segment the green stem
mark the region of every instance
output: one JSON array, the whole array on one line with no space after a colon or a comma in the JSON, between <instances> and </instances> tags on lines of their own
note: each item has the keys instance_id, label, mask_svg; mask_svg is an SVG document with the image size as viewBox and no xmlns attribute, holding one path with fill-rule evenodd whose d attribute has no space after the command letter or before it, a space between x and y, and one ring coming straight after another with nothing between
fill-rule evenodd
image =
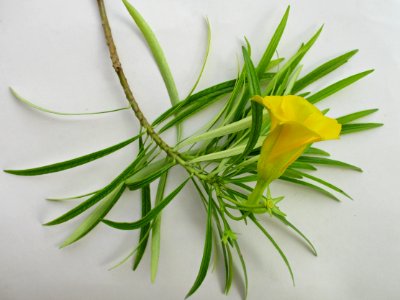
<instances>
[{"instance_id":1,"label":"green stem","mask_svg":"<svg viewBox=\"0 0 400 300\"><path fill-rule=\"evenodd\" d=\"M255 187L251 194L249 195L247 204L250 206L256 206L261 198L265 190L268 186L269 184L263 180L259 179L257 182Z\"/></svg>"}]
</instances>

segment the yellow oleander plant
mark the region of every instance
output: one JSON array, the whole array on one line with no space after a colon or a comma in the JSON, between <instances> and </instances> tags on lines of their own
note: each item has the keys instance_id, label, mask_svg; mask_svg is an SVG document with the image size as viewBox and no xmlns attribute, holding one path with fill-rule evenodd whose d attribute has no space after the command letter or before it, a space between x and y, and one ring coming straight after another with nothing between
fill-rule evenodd
<instances>
[{"instance_id":1,"label":"yellow oleander plant","mask_svg":"<svg viewBox=\"0 0 400 300\"><path fill-rule=\"evenodd\" d=\"M197 193L197 198L204 206L206 224L203 254L198 273L186 297L192 295L201 285L208 271L213 252L222 256L225 278L225 293L229 292L233 282L236 255L242 271L246 298L249 280L246 267L245 256L240 247L240 236L232 230L232 223L254 224L276 249L286 265L293 281L293 273L286 255L272 236L263 220L268 215L284 226L298 234L313 254L317 253L312 243L288 218L277 205L285 196L273 197L269 186L276 180L302 186L334 200L350 196L337 186L315 175L318 165L324 165L361 172L359 167L331 158L329 153L314 146L315 142L339 138L344 135L378 127L383 124L356 121L377 111L377 109L367 109L335 118L328 116L335 108L320 111L316 105L321 101L370 74L372 70L363 71L330 84L320 90L315 91L309 86L347 63L358 51L353 50L328 60L308 73L302 74L302 60L319 37L322 27L307 41L300 43L290 58L276 57L277 49L288 20L289 7L285 12L263 54L256 64L251 54L251 45L246 39L242 49L243 63L236 77L196 92L210 50L211 36L210 26L207 20L208 39L201 71L189 94L184 97L180 96L162 48L150 26L135 8L126 0L122 1L148 45L164 81L172 106L154 120L149 121L143 113L126 76L115 45L103 0L97 0L100 17L112 65L129 104L122 108L90 113L61 112L44 108L29 101L11 88L15 98L32 108L42 112L64 116L73 115L97 115L131 109L141 128L136 135L104 149L65 161L22 170L4 170L8 173L23 176L35 176L62 171L95 161L133 143L137 143L138 155L132 155L130 164L106 185L82 195L48 199L61 203L66 200L80 201L76 206L53 220L46 222L44 226L52 226L68 222L86 212L86 217L59 247L66 247L81 240L101 223L119 230L139 230L139 239L137 245L119 265L133 257L132 265L134 270L138 267L146 250L150 251L151 263L151 281L155 280L161 255L161 239L162 215L167 207L187 184L192 184ZM123 194L133 190L141 190L141 198L136 200L141 202L141 218L137 220L111 220L106 217ZM199 124L197 133L190 136L184 136L185 122L192 116L217 102L222 104L212 120L205 124ZM170 174L174 174L174 168L183 168L187 174L186 179L166 195L165 190ZM174 146L166 143L163 136L169 130L177 130L177 142ZM243 236L246 229L243 225L240 230Z\"/></svg>"}]
</instances>

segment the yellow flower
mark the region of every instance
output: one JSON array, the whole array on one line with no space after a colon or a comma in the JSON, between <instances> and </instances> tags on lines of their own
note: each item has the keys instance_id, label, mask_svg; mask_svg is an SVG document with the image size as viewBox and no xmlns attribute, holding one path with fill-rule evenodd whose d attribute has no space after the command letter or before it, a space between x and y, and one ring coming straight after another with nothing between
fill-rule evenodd
<instances>
[{"instance_id":1,"label":"yellow flower","mask_svg":"<svg viewBox=\"0 0 400 300\"><path fill-rule=\"evenodd\" d=\"M255 203L259 198L267 186L274 180L280 177L290 164L291 164L302 154L306 147L312 143L319 141L339 138L341 126L336 120L325 116L317 108L302 97L298 96L289 95L287 96L269 96L263 97L257 96L252 99L261 104L267 108L270 114L271 124L270 132L263 143L258 164L258 179L256 187L249 199L252 198L251 202Z\"/></svg>"}]
</instances>

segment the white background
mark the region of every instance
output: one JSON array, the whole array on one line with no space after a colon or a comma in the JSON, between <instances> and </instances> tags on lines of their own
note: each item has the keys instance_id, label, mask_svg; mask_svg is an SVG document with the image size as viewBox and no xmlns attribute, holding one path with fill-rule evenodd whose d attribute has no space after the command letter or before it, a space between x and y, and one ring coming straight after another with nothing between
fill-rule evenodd
<instances>
[{"instance_id":1,"label":"white background","mask_svg":"<svg viewBox=\"0 0 400 300\"><path fill-rule=\"evenodd\" d=\"M320 167L318 175L330 180L351 194L355 200L337 203L312 191L280 182L273 185L274 194L287 196L281 206L291 221L304 231L316 245L320 256L314 257L297 237L286 228L266 217L266 224L289 258L295 274L296 287L292 286L289 275L279 256L268 241L252 226L235 226L247 262L250 279L249 299L399 299L400 240L399 153L400 147L399 115L400 17L400 1L311 0L299 1L163 1L150 0L133 2L155 31L164 49L182 98L189 91L197 75L205 49L206 33L203 16L209 16L213 31L212 52L199 89L235 77L237 65L236 59L245 34L252 43L253 57L257 62L287 5L291 3L291 15L279 50L280 56L289 56L324 23L323 33L304 61L304 72L337 55L356 48L361 50L348 64L312 86L313 90L357 72L372 68L376 71L361 81L322 102L320 108L330 107L332 117L359 110L378 107L380 111L365 121L385 122L385 127L317 145L332 152L334 158L362 166L364 173ZM73 207L74 203L54 203L44 200L47 196L66 196L87 192L103 186L133 158L136 149L131 146L98 161L63 173L26 178L0 173L0 299L182 299L195 279L203 247L205 214L193 188L188 186L163 214L162 242L159 273L154 286L149 281L149 256L145 256L138 272L131 272L129 263L111 272L106 270L127 254L137 241L137 232L122 232L100 225L89 236L62 251L56 247L79 222L75 221L51 229L40 225ZM111 67L101 28L95 1L1 1L0 6L0 168L24 168L59 161L100 149L129 137L138 132L138 125L130 111L95 117L55 117L34 111L17 102L9 93L8 86L12 86L24 96L40 105L60 111L81 112L117 108L125 105L123 94ZM106 4L121 59L135 94L146 115L152 120L169 106L167 94L148 49L121 2L108 0ZM203 285L192 299L241 299L242 285L237 279L228 298L222 294L223 272L220 260L216 271L209 273ZM133 220L139 216L138 194L126 194L110 214L112 219ZM184 173L176 167L169 183L170 190L184 178ZM209 113L184 126L187 133L199 127ZM173 140L173 130L168 139Z\"/></svg>"}]
</instances>

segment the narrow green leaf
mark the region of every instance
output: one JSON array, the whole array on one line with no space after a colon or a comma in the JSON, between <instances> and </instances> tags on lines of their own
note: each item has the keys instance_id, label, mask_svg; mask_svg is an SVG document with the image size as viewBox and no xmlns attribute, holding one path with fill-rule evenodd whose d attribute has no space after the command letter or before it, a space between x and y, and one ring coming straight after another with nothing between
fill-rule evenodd
<instances>
[{"instance_id":1,"label":"narrow green leaf","mask_svg":"<svg viewBox=\"0 0 400 300\"><path fill-rule=\"evenodd\" d=\"M114 152L130 144L140 136L138 135L134 137L122 142L112 146L89 154L72 159L65 161L43 166L39 167L21 170L4 170L4 172L16 175L25 176L33 176L51 173L57 172L65 170L79 166L90 162L105 156Z\"/></svg>"},{"instance_id":2,"label":"narrow green leaf","mask_svg":"<svg viewBox=\"0 0 400 300\"><path fill-rule=\"evenodd\" d=\"M251 108L252 120L251 127L247 143L243 153L236 159L239 160L244 157L246 157L249 152L252 151L258 140L260 135L263 118L263 106L258 103L254 101L251 101ZM244 57L245 67L248 85L249 93L250 97L256 96L261 94L260 85L253 63L246 49L247 48L242 47L243 57Z\"/></svg>"},{"instance_id":3,"label":"narrow green leaf","mask_svg":"<svg viewBox=\"0 0 400 300\"><path fill-rule=\"evenodd\" d=\"M174 118L162 127L159 131L160 134L175 125L180 123L194 114L195 114L219 100L222 99L225 94L230 91L230 87L229 89L219 91L199 99L195 102L192 103L185 108L178 110Z\"/></svg>"},{"instance_id":4,"label":"narrow green leaf","mask_svg":"<svg viewBox=\"0 0 400 300\"><path fill-rule=\"evenodd\" d=\"M368 70L348 77L337 82L331 85L308 97L306 98L309 102L314 104L322 100L339 91L352 84L373 72L373 70Z\"/></svg>"},{"instance_id":5,"label":"narrow green leaf","mask_svg":"<svg viewBox=\"0 0 400 300\"><path fill-rule=\"evenodd\" d=\"M139 242L137 246L123 259L115 265L108 269L110 271L117 268L126 262L129 258L133 256L141 246L146 239L147 239L150 232L150 230L148 230L145 235ZM151 229L153 227L153 223L151 223L150 226Z\"/></svg>"},{"instance_id":6,"label":"narrow green leaf","mask_svg":"<svg viewBox=\"0 0 400 300\"><path fill-rule=\"evenodd\" d=\"M161 231L161 218L162 212L160 212L153 222L153 225L151 241L151 282L154 284L158 269L158 265L160 253ZM163 198L168 175L168 171L162 175L159 182L157 190L155 202L155 206L159 205Z\"/></svg>"},{"instance_id":7,"label":"narrow green leaf","mask_svg":"<svg viewBox=\"0 0 400 300\"><path fill-rule=\"evenodd\" d=\"M179 103L179 98L175 83L171 72L163 51L154 33L150 27L144 19L140 14L127 0L122 0L129 13L142 33L151 51L156 62L163 79L169 95L172 105Z\"/></svg>"},{"instance_id":8,"label":"narrow green leaf","mask_svg":"<svg viewBox=\"0 0 400 300\"><path fill-rule=\"evenodd\" d=\"M287 73L293 71L318 38L321 32L323 27L321 27L311 38L306 44L302 45L295 55L290 58L282 67L276 74L267 86L262 95L270 95L274 91L281 80L287 76Z\"/></svg>"},{"instance_id":9,"label":"narrow green leaf","mask_svg":"<svg viewBox=\"0 0 400 300\"><path fill-rule=\"evenodd\" d=\"M276 217L286 225L293 229L293 230L301 236L310 248L312 252L315 256L317 256L317 252L314 246L310 240L295 226L284 217L278 214L274 214L275 218Z\"/></svg>"},{"instance_id":10,"label":"narrow green leaf","mask_svg":"<svg viewBox=\"0 0 400 300\"><path fill-rule=\"evenodd\" d=\"M341 189L330 183L322 179L300 171L296 170L295 172L300 175L304 177L308 178L321 184L326 186L339 193L340 193L350 199L352 199L353 198Z\"/></svg>"},{"instance_id":11,"label":"narrow green leaf","mask_svg":"<svg viewBox=\"0 0 400 300\"><path fill-rule=\"evenodd\" d=\"M277 28L276 28L275 32L268 45L257 67L257 72L258 76L261 76L265 71L267 67L270 63L273 56L276 50L280 40L283 34L288 19L290 8L290 6L288 6Z\"/></svg>"},{"instance_id":12,"label":"narrow green leaf","mask_svg":"<svg viewBox=\"0 0 400 300\"><path fill-rule=\"evenodd\" d=\"M109 194L96 208L74 231L61 245L60 248L63 248L79 240L89 233L107 214L112 208L119 199L125 189L124 184L119 184L114 191Z\"/></svg>"},{"instance_id":13,"label":"narrow green leaf","mask_svg":"<svg viewBox=\"0 0 400 300\"><path fill-rule=\"evenodd\" d=\"M199 163L197 162L216 160L225 158L241 154L244 150L245 149L245 145L240 145L227 150L219 151L212 153L199 156L195 158L190 161L192 163ZM260 147L264 141L265 137L261 136L258 140L254 148Z\"/></svg>"},{"instance_id":14,"label":"narrow green leaf","mask_svg":"<svg viewBox=\"0 0 400 300\"><path fill-rule=\"evenodd\" d=\"M378 111L378 109L370 109L366 110L360 111L357 112L342 116L336 119L340 124L344 124L349 123L355 120L362 118Z\"/></svg>"},{"instance_id":15,"label":"narrow green leaf","mask_svg":"<svg viewBox=\"0 0 400 300\"><path fill-rule=\"evenodd\" d=\"M45 200L54 201L65 201L79 199L89 196L90 196L98 192L100 190L98 190L84 194L75 196L63 197L58 198L54 197L45 198L47 199Z\"/></svg>"},{"instance_id":16,"label":"narrow green leaf","mask_svg":"<svg viewBox=\"0 0 400 300\"><path fill-rule=\"evenodd\" d=\"M385 124L379 123L354 123L350 124L346 124L342 125L341 135L358 132L371 129L380 127L384 125Z\"/></svg>"},{"instance_id":17,"label":"narrow green leaf","mask_svg":"<svg viewBox=\"0 0 400 300\"><path fill-rule=\"evenodd\" d=\"M289 168L300 169L312 170L313 171L317 170L318 169L314 166L310 164L302 162L296 161L292 163L289 167Z\"/></svg>"},{"instance_id":18,"label":"narrow green leaf","mask_svg":"<svg viewBox=\"0 0 400 300\"><path fill-rule=\"evenodd\" d=\"M278 59L271 60L266 69L266 71L268 71L276 67L282 62L284 61L284 58L276 58Z\"/></svg>"},{"instance_id":19,"label":"narrow green leaf","mask_svg":"<svg viewBox=\"0 0 400 300\"><path fill-rule=\"evenodd\" d=\"M202 141L219 137L223 136L243 130L250 128L252 121L252 116L247 117L235 122L207 131L198 135L192 136L184 140L175 147L176 150L183 148L185 146L193 144ZM263 114L263 118L268 117L268 112L264 110Z\"/></svg>"},{"instance_id":20,"label":"narrow green leaf","mask_svg":"<svg viewBox=\"0 0 400 300\"><path fill-rule=\"evenodd\" d=\"M294 178L298 179L302 179L303 177L295 170L289 168L284 171L284 173L280 176Z\"/></svg>"},{"instance_id":21,"label":"narrow green leaf","mask_svg":"<svg viewBox=\"0 0 400 300\"><path fill-rule=\"evenodd\" d=\"M220 95L226 93L228 93L233 90L234 86L235 86L236 80L229 80L224 82L223 82L210 87L196 93L192 95L186 99L181 101L173 106L167 110L156 119L152 124L153 126L157 125L161 123L181 110L186 109L195 103L204 98L208 99L216 95Z\"/></svg>"},{"instance_id":22,"label":"narrow green leaf","mask_svg":"<svg viewBox=\"0 0 400 300\"><path fill-rule=\"evenodd\" d=\"M233 278L233 259L231 251L231 249L222 242L221 243L221 247L223 250L223 252L226 257L226 263L225 261L226 266L225 271L226 269L225 276L225 282L224 293L227 295L229 292L232 284Z\"/></svg>"},{"instance_id":23,"label":"narrow green leaf","mask_svg":"<svg viewBox=\"0 0 400 300\"><path fill-rule=\"evenodd\" d=\"M202 261L201 262L199 271L195 281L193 285L187 294L185 299L189 297L199 288L203 281L207 273L211 257L212 249L212 220L213 202L210 200L208 204L206 233L204 245Z\"/></svg>"},{"instance_id":24,"label":"narrow green leaf","mask_svg":"<svg viewBox=\"0 0 400 300\"><path fill-rule=\"evenodd\" d=\"M245 287L244 292L244 298L245 300L247 299L248 291L248 278L247 269L244 258L242 254L241 250L237 241L236 240L232 242L239 258L241 265L242 270L244 277L244 283Z\"/></svg>"},{"instance_id":25,"label":"narrow green leaf","mask_svg":"<svg viewBox=\"0 0 400 300\"><path fill-rule=\"evenodd\" d=\"M317 31L310 39L307 43L301 45L300 49L298 51L298 56L297 54L292 64L291 65L291 70L294 70L311 48L315 43L319 37L323 29L323 24Z\"/></svg>"},{"instance_id":26,"label":"narrow green leaf","mask_svg":"<svg viewBox=\"0 0 400 300\"><path fill-rule=\"evenodd\" d=\"M322 188L316 185L312 184L308 182L293 178L281 176L279 179L293 183L304 186L308 187L315 190L336 201L340 202L340 198L339 200L336 196Z\"/></svg>"},{"instance_id":27,"label":"narrow green leaf","mask_svg":"<svg viewBox=\"0 0 400 300\"><path fill-rule=\"evenodd\" d=\"M144 217L137 221L133 222L117 222L109 220L103 220L103 223L120 230L132 230L140 228L145 225L158 216L158 215L175 197L182 189L187 182L189 180L187 179L156 206Z\"/></svg>"},{"instance_id":28,"label":"narrow green leaf","mask_svg":"<svg viewBox=\"0 0 400 300\"><path fill-rule=\"evenodd\" d=\"M134 190L146 185L150 183L158 178L176 164L176 162L171 161L167 159L162 159L148 165L140 170L125 181L125 183L130 190Z\"/></svg>"},{"instance_id":29,"label":"narrow green leaf","mask_svg":"<svg viewBox=\"0 0 400 300\"><path fill-rule=\"evenodd\" d=\"M139 265L147 246L148 238L149 234L147 233L150 229L150 224L148 224L140 228L139 241L144 240L138 248L136 254L133 265L133 270L136 270ZM143 187L142 187L141 191L142 205L142 218L148 214L148 213L151 209L151 200L150 187L151 186L147 185Z\"/></svg>"},{"instance_id":30,"label":"narrow green leaf","mask_svg":"<svg viewBox=\"0 0 400 300\"><path fill-rule=\"evenodd\" d=\"M97 203L113 191L117 187L135 170L137 166L141 161L144 155L143 151L125 170L110 183L105 187L97 192L92 196L69 211L61 216L51 221L42 225L48 226L60 224L65 222L77 216L85 211Z\"/></svg>"},{"instance_id":31,"label":"narrow green leaf","mask_svg":"<svg viewBox=\"0 0 400 300\"><path fill-rule=\"evenodd\" d=\"M276 242L268 232L257 220L253 214L248 215L253 222L262 232L270 241L278 252L285 263L287 267L291 277L294 286L295 283L293 273L290 265L288 260L283 252L279 246Z\"/></svg>"},{"instance_id":32,"label":"narrow green leaf","mask_svg":"<svg viewBox=\"0 0 400 300\"><path fill-rule=\"evenodd\" d=\"M356 166L343 162L326 158L307 156L300 156L297 161L302 162L316 164L320 164L334 166L338 167L345 168L357 171L362 172L362 169Z\"/></svg>"},{"instance_id":33,"label":"narrow green leaf","mask_svg":"<svg viewBox=\"0 0 400 300\"><path fill-rule=\"evenodd\" d=\"M287 84L284 90L284 95L289 95L294 94L293 89L294 84L296 81L302 69L302 66L299 66L293 73L293 74ZM282 92L277 93L280 95L281 93Z\"/></svg>"},{"instance_id":34,"label":"narrow green leaf","mask_svg":"<svg viewBox=\"0 0 400 300\"><path fill-rule=\"evenodd\" d=\"M198 84L199 83L205 68L208 58L210 50L211 42L211 28L210 23L208 18L206 18L207 32L207 43L206 50L204 58L203 63L196 81L186 98L190 97L196 88Z\"/></svg>"},{"instance_id":35,"label":"narrow green leaf","mask_svg":"<svg viewBox=\"0 0 400 300\"><path fill-rule=\"evenodd\" d=\"M305 150L304 154L308 154L324 156L329 156L331 155L327 152L321 149L313 147L309 147L309 148Z\"/></svg>"},{"instance_id":36,"label":"narrow green leaf","mask_svg":"<svg viewBox=\"0 0 400 300\"><path fill-rule=\"evenodd\" d=\"M31 102L24 98L20 95L12 88L11 87L9 88L13 96L18 100L24 104L30 107L39 111L47 113L56 115L69 116L75 116L96 115L109 113L116 112L123 110L126 110L131 108L130 106L116 109L102 111L94 112L74 113L65 112L61 112L48 109L45 108L37 105Z\"/></svg>"},{"instance_id":37,"label":"narrow green leaf","mask_svg":"<svg viewBox=\"0 0 400 300\"><path fill-rule=\"evenodd\" d=\"M309 85L314 82L325 76L338 68L344 64L353 56L359 51L357 50L352 50L329 61L321 65L300 79L296 82L292 90L294 94L302 90Z\"/></svg>"}]
</instances>

